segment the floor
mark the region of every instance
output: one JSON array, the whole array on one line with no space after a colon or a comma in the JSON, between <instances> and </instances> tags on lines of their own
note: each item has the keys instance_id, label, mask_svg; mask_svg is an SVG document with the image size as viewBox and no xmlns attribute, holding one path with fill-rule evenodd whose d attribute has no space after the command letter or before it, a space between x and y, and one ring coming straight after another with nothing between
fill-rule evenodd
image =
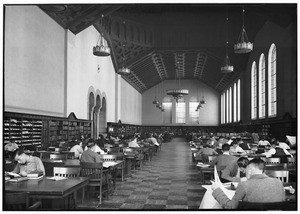
<instances>
[{"instance_id":1,"label":"floor","mask_svg":"<svg viewBox=\"0 0 300 214\"><path fill-rule=\"evenodd\" d=\"M97 208L98 202L96 198L89 200L78 206L79 209L84 210L96 209L105 210L196 210L198 209L205 191L204 187L201 187L199 171L192 162L191 153L189 144L181 139L174 139L173 141L163 144L161 150L153 157L151 161L147 161L144 165L141 170L137 170L123 182L118 181L113 195L109 196L109 200L104 200L101 206Z\"/></svg>"}]
</instances>

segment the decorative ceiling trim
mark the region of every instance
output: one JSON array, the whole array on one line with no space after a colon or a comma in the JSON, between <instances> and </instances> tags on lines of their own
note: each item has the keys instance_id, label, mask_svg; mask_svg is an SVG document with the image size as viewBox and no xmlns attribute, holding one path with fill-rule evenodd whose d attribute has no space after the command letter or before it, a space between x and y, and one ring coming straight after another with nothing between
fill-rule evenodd
<instances>
[{"instance_id":1,"label":"decorative ceiling trim","mask_svg":"<svg viewBox=\"0 0 300 214\"><path fill-rule=\"evenodd\" d=\"M176 73L179 78L184 78L185 76L185 53L176 53L174 54L175 60L175 65Z\"/></svg>"},{"instance_id":2,"label":"decorative ceiling trim","mask_svg":"<svg viewBox=\"0 0 300 214\"><path fill-rule=\"evenodd\" d=\"M207 54L203 52L199 52L197 55L197 59L194 72L194 77L197 77L195 78L201 79L203 75L205 68L207 60Z\"/></svg>"},{"instance_id":3,"label":"decorative ceiling trim","mask_svg":"<svg viewBox=\"0 0 300 214\"><path fill-rule=\"evenodd\" d=\"M168 77L168 76L165 66L164 61L162 55L158 53L158 54L156 53L154 54L152 54L152 60L154 64L159 76L161 80L167 79Z\"/></svg>"}]
</instances>

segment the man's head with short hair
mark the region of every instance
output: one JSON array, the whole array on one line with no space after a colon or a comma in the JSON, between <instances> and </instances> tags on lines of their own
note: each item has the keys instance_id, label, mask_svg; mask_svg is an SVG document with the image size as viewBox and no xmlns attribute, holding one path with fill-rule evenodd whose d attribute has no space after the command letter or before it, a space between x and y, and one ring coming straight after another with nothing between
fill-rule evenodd
<instances>
[{"instance_id":1,"label":"man's head with short hair","mask_svg":"<svg viewBox=\"0 0 300 214\"><path fill-rule=\"evenodd\" d=\"M90 139L87 143L87 145L85 145L89 148L92 148L95 144L93 139Z\"/></svg>"},{"instance_id":2,"label":"man's head with short hair","mask_svg":"<svg viewBox=\"0 0 300 214\"><path fill-rule=\"evenodd\" d=\"M233 143L232 141L231 146L235 147L235 149L238 145L238 142L236 138L234 141L233 139Z\"/></svg>"},{"instance_id":3,"label":"man's head with short hair","mask_svg":"<svg viewBox=\"0 0 300 214\"><path fill-rule=\"evenodd\" d=\"M230 149L230 145L226 143L222 145L222 148L223 152L229 151Z\"/></svg>"},{"instance_id":4,"label":"man's head with short hair","mask_svg":"<svg viewBox=\"0 0 300 214\"><path fill-rule=\"evenodd\" d=\"M244 170L247 166L249 162L248 158L244 157L240 157L237 161L237 164L239 168L244 168Z\"/></svg>"},{"instance_id":5,"label":"man's head with short hair","mask_svg":"<svg viewBox=\"0 0 300 214\"><path fill-rule=\"evenodd\" d=\"M265 168L265 163L262 159L258 158L255 158L250 161L249 161L248 165L246 169L246 175L248 179L253 175L256 174L262 174L264 172Z\"/></svg>"},{"instance_id":6,"label":"man's head with short hair","mask_svg":"<svg viewBox=\"0 0 300 214\"><path fill-rule=\"evenodd\" d=\"M18 149L17 151L16 149L15 160L15 161L19 162L18 163L23 165L24 163L25 165L29 157L24 151L24 149Z\"/></svg>"},{"instance_id":7,"label":"man's head with short hair","mask_svg":"<svg viewBox=\"0 0 300 214\"><path fill-rule=\"evenodd\" d=\"M279 141L275 140L270 143L273 148L274 146L274 148L280 144L277 142Z\"/></svg>"}]
</instances>

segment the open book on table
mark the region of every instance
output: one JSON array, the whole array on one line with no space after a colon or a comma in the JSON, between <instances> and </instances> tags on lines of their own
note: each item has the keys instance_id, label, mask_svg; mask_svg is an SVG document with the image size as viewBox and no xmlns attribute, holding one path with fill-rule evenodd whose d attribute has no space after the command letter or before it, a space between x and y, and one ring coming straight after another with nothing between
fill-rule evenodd
<instances>
[{"instance_id":1,"label":"open book on table","mask_svg":"<svg viewBox=\"0 0 300 214\"><path fill-rule=\"evenodd\" d=\"M117 164L118 164L118 162L110 161L107 161L103 162L103 167L107 168L111 166L113 166Z\"/></svg>"},{"instance_id":2,"label":"open book on table","mask_svg":"<svg viewBox=\"0 0 300 214\"><path fill-rule=\"evenodd\" d=\"M56 181L63 180L67 179L67 177L54 176L52 177L47 177L47 179Z\"/></svg>"},{"instance_id":3,"label":"open book on table","mask_svg":"<svg viewBox=\"0 0 300 214\"><path fill-rule=\"evenodd\" d=\"M5 172L6 177L7 176L14 177L20 177L22 176L18 174L13 172Z\"/></svg>"}]
</instances>

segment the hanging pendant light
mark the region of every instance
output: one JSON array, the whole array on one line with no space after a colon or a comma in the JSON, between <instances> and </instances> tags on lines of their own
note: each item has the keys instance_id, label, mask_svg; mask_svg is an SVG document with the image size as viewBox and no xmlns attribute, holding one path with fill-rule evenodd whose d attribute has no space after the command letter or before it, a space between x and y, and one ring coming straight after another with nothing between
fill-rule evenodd
<instances>
[{"instance_id":1,"label":"hanging pendant light","mask_svg":"<svg viewBox=\"0 0 300 214\"><path fill-rule=\"evenodd\" d=\"M98 41L96 45L96 46L93 47L93 54L96 56L109 56L110 54L110 49L107 44L107 43L104 38L100 33ZM100 44L99 42L100 40Z\"/></svg>"},{"instance_id":2,"label":"hanging pendant light","mask_svg":"<svg viewBox=\"0 0 300 214\"><path fill-rule=\"evenodd\" d=\"M183 89L179 88L181 87L179 71L178 70L178 66L179 62L177 61L176 60L175 68L176 72L176 76L175 79L177 76L176 82L177 88L173 89L168 89L167 91L167 95L171 95L175 100L177 104L178 102L178 100L185 95L188 95L189 94L189 90L187 89Z\"/></svg>"},{"instance_id":3,"label":"hanging pendant light","mask_svg":"<svg viewBox=\"0 0 300 214\"><path fill-rule=\"evenodd\" d=\"M244 24L244 13L245 11L243 6L243 11L242 15L243 21L242 30L240 34L237 42L234 46L234 52L237 53L248 53L252 51L253 49L253 43L251 43L248 39Z\"/></svg>"},{"instance_id":4,"label":"hanging pendant light","mask_svg":"<svg viewBox=\"0 0 300 214\"><path fill-rule=\"evenodd\" d=\"M233 72L234 68L231 64L229 59L228 52L228 19L229 21L228 17L228 13L227 15L227 19L226 34L226 40L227 38L226 45L226 56L224 60L223 66L221 68L221 72L224 73L229 73Z\"/></svg>"},{"instance_id":5,"label":"hanging pendant light","mask_svg":"<svg viewBox=\"0 0 300 214\"><path fill-rule=\"evenodd\" d=\"M200 104L204 105L205 103L206 105L206 102L204 98L204 96L202 96L202 101L201 99Z\"/></svg>"},{"instance_id":6,"label":"hanging pendant light","mask_svg":"<svg viewBox=\"0 0 300 214\"><path fill-rule=\"evenodd\" d=\"M126 62L125 49L125 41L122 46L122 52L123 56L122 61L122 67L118 69L117 73L121 75L127 75L131 73L130 69L126 66ZM126 29L125 26L125 22L123 22L124 24L124 29Z\"/></svg>"},{"instance_id":7,"label":"hanging pendant light","mask_svg":"<svg viewBox=\"0 0 300 214\"><path fill-rule=\"evenodd\" d=\"M122 63L122 67L118 69L118 72L117 73L121 75L127 75L131 73L130 69L127 67L126 66L126 62L125 53L124 48L125 50L125 44L123 44L123 54Z\"/></svg>"}]
</instances>

